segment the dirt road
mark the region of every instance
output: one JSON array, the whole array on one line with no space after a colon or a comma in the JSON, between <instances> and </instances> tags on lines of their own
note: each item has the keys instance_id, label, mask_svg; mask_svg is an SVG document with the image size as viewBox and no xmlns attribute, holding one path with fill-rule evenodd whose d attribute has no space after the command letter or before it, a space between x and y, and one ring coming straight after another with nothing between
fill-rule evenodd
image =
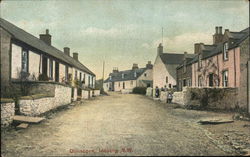
<instances>
[{"instance_id":1,"label":"dirt road","mask_svg":"<svg viewBox=\"0 0 250 157\"><path fill-rule=\"evenodd\" d=\"M197 124L197 117L203 117L207 115L203 114L196 114L192 111L169 108L144 96L130 94L126 95L118 94L112 94L109 96L102 96L75 106L70 109L61 111L55 114L54 117L36 125L32 125L28 128L24 130L10 130L6 132L2 132L2 140L1 147L3 156L28 156L71 155L96 155L100 156L121 155L188 155L234 155L223 151L218 147L214 143L207 135L205 130Z\"/></svg>"}]
</instances>

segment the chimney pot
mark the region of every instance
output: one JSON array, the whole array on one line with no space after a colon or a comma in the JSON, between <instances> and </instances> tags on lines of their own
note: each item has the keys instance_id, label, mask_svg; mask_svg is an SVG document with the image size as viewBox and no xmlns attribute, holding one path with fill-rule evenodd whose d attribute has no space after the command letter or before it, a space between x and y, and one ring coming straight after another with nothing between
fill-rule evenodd
<instances>
[{"instance_id":1,"label":"chimney pot","mask_svg":"<svg viewBox=\"0 0 250 157\"><path fill-rule=\"evenodd\" d=\"M194 53L197 54L200 52L200 43L195 43L194 46Z\"/></svg>"},{"instance_id":2,"label":"chimney pot","mask_svg":"<svg viewBox=\"0 0 250 157\"><path fill-rule=\"evenodd\" d=\"M138 69L138 64L134 63L132 69L133 70Z\"/></svg>"},{"instance_id":3,"label":"chimney pot","mask_svg":"<svg viewBox=\"0 0 250 157\"><path fill-rule=\"evenodd\" d=\"M73 53L73 58L78 61L78 53L76 52Z\"/></svg>"},{"instance_id":4,"label":"chimney pot","mask_svg":"<svg viewBox=\"0 0 250 157\"><path fill-rule=\"evenodd\" d=\"M162 43L160 43L157 49L158 56L159 55L163 53L163 48Z\"/></svg>"},{"instance_id":5,"label":"chimney pot","mask_svg":"<svg viewBox=\"0 0 250 157\"><path fill-rule=\"evenodd\" d=\"M151 61L148 61L148 64L146 64L146 68L148 69L152 69L153 68L153 64L152 66Z\"/></svg>"},{"instance_id":6,"label":"chimney pot","mask_svg":"<svg viewBox=\"0 0 250 157\"><path fill-rule=\"evenodd\" d=\"M219 29L219 34L222 34L222 26L220 26Z\"/></svg>"},{"instance_id":7,"label":"chimney pot","mask_svg":"<svg viewBox=\"0 0 250 157\"><path fill-rule=\"evenodd\" d=\"M46 34L49 34L49 29L46 29Z\"/></svg>"},{"instance_id":8,"label":"chimney pot","mask_svg":"<svg viewBox=\"0 0 250 157\"><path fill-rule=\"evenodd\" d=\"M68 47L64 47L64 53L69 56L70 56L70 48Z\"/></svg>"}]
</instances>

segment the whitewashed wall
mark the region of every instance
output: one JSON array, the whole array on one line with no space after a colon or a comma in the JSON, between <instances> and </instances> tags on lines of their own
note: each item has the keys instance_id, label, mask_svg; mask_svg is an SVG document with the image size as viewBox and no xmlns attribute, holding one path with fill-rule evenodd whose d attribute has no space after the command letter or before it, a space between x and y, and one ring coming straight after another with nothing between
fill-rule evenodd
<instances>
[{"instance_id":1,"label":"whitewashed wall","mask_svg":"<svg viewBox=\"0 0 250 157\"><path fill-rule=\"evenodd\" d=\"M29 68L30 78L32 79L33 76L31 75L34 75L36 79L37 80L38 80L39 74L39 67L40 59L40 55L32 51L29 51Z\"/></svg>"},{"instance_id":2,"label":"whitewashed wall","mask_svg":"<svg viewBox=\"0 0 250 157\"><path fill-rule=\"evenodd\" d=\"M19 77L19 73L21 70L21 56L22 48L20 46L13 44L12 45L12 57L11 72L11 78L18 79Z\"/></svg>"}]
</instances>

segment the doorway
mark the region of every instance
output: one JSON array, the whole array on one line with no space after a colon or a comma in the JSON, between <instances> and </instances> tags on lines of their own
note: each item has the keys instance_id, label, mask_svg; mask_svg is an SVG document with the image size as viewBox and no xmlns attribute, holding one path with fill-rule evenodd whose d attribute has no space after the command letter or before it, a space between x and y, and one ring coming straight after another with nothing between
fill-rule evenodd
<instances>
[{"instance_id":1,"label":"doorway","mask_svg":"<svg viewBox=\"0 0 250 157\"><path fill-rule=\"evenodd\" d=\"M209 73L209 86L212 87L213 85L213 83L214 77L212 72L210 75Z\"/></svg>"},{"instance_id":2,"label":"doorway","mask_svg":"<svg viewBox=\"0 0 250 157\"><path fill-rule=\"evenodd\" d=\"M55 62L55 81L58 82L59 82L59 63L57 62Z\"/></svg>"}]
</instances>

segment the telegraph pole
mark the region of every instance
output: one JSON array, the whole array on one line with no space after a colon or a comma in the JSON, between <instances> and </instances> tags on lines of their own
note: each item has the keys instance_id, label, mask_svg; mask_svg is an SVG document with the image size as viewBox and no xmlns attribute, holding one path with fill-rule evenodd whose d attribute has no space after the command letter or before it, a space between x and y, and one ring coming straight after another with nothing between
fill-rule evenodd
<instances>
[{"instance_id":1,"label":"telegraph pole","mask_svg":"<svg viewBox=\"0 0 250 157\"><path fill-rule=\"evenodd\" d=\"M104 71L105 65L105 61L103 61L103 68L102 81L102 87L103 89L104 79Z\"/></svg>"}]
</instances>

